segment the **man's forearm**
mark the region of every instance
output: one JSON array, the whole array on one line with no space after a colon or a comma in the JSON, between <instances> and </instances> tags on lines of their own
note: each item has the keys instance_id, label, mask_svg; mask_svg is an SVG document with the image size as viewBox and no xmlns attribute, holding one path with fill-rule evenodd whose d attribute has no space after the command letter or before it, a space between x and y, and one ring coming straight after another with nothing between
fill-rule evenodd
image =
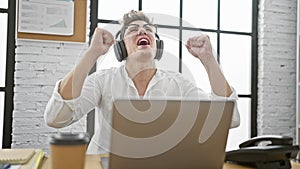
<instances>
[{"instance_id":1,"label":"man's forearm","mask_svg":"<svg viewBox=\"0 0 300 169\"><path fill-rule=\"evenodd\" d=\"M59 93L61 94L62 98L66 100L70 100L76 98L80 96L83 85L85 79L89 73L91 69L96 62L98 60L94 59L96 57L90 57L90 53L87 51L82 58L77 66L70 72L68 74L61 82L59 86Z\"/></svg>"},{"instance_id":2,"label":"man's forearm","mask_svg":"<svg viewBox=\"0 0 300 169\"><path fill-rule=\"evenodd\" d=\"M212 89L215 94L219 96L229 97L231 95L232 91L225 77L216 61L215 60L215 64L214 62L208 63L210 64L206 66L206 70L208 74L209 79L211 86Z\"/></svg>"}]
</instances>

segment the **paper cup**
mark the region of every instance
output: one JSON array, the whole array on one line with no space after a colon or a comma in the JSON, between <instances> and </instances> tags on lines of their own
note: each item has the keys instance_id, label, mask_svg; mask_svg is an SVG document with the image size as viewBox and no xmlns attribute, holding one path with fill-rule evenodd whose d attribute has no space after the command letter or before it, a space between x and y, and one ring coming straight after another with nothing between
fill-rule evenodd
<instances>
[{"instance_id":1,"label":"paper cup","mask_svg":"<svg viewBox=\"0 0 300 169\"><path fill-rule=\"evenodd\" d=\"M89 141L89 138L87 134L83 133L60 133L58 134L52 135L50 139L50 148L51 152L50 156L51 162L51 168L54 169L84 169L85 158L86 154L87 145Z\"/></svg>"}]
</instances>

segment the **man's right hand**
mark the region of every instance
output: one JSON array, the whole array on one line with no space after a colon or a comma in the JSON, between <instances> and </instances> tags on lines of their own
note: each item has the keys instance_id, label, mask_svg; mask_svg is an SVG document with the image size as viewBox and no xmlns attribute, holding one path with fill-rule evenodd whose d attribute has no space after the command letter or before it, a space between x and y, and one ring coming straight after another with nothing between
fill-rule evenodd
<instances>
[{"instance_id":1,"label":"man's right hand","mask_svg":"<svg viewBox=\"0 0 300 169\"><path fill-rule=\"evenodd\" d=\"M110 47L113 45L114 41L114 37L111 33L106 30L100 28L96 28L93 35L89 49L89 53L92 58L93 56L95 60L96 59L102 55L106 54Z\"/></svg>"}]
</instances>

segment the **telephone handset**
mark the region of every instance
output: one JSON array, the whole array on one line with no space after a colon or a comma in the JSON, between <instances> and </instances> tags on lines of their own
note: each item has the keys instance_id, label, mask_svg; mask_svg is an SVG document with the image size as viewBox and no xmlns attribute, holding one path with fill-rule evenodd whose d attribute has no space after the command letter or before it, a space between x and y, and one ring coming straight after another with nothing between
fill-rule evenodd
<instances>
[{"instance_id":1,"label":"telephone handset","mask_svg":"<svg viewBox=\"0 0 300 169\"><path fill-rule=\"evenodd\" d=\"M271 143L267 145L292 145L293 143L293 139L291 137L276 135L264 135L262 136L258 136L251 139L240 144L239 146L240 148L247 147L259 146L260 143L266 142L270 142Z\"/></svg>"},{"instance_id":2,"label":"telephone handset","mask_svg":"<svg viewBox=\"0 0 300 169\"><path fill-rule=\"evenodd\" d=\"M239 145L240 149L226 152L226 158L225 160L247 165L254 166L259 169L290 169L291 167L290 163L290 159L296 157L299 150L299 145L293 145L293 140L291 137L275 135L263 135L265 136L260 136L252 138L249 140L244 142Z\"/></svg>"}]
</instances>

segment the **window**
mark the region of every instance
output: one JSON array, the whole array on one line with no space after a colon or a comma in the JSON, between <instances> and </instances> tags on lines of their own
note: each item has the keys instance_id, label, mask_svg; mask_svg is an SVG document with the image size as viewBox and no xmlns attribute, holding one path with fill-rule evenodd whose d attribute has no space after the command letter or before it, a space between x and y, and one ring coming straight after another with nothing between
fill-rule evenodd
<instances>
[{"instance_id":1,"label":"window","mask_svg":"<svg viewBox=\"0 0 300 169\"><path fill-rule=\"evenodd\" d=\"M3 29L3 33L1 34L0 35L0 41L2 42L0 48L0 87L4 87L5 86L5 82L6 66L6 56L7 42L6 38L7 40L7 13L0 13L0 26L2 31Z\"/></svg>"},{"instance_id":2,"label":"window","mask_svg":"<svg viewBox=\"0 0 300 169\"><path fill-rule=\"evenodd\" d=\"M1 139L3 138L3 134L2 130L3 132L3 127L4 113L4 104L5 92L0 92L0 110L1 114L0 119L0 125L1 123L0 129L1 133L0 131L0 137ZM1 148L2 146L2 141L1 143Z\"/></svg>"},{"instance_id":3,"label":"window","mask_svg":"<svg viewBox=\"0 0 300 169\"><path fill-rule=\"evenodd\" d=\"M0 8L5 9L9 8L8 7L8 0L3 0L1 1L0 2Z\"/></svg>"},{"instance_id":4,"label":"window","mask_svg":"<svg viewBox=\"0 0 300 169\"><path fill-rule=\"evenodd\" d=\"M1 43L0 44L0 140L1 138L0 146L4 148L10 148L11 144L11 134L12 128L11 126L13 106L13 79L14 75L15 47L15 1L1 0L0 5L0 27L1 31L0 38Z\"/></svg>"},{"instance_id":5,"label":"window","mask_svg":"<svg viewBox=\"0 0 300 169\"><path fill-rule=\"evenodd\" d=\"M225 1L217 0L192 0L188 1L178 0L134 0L126 0L121 2L114 0L99 0L98 5L91 10L92 24L97 25L111 31L114 35L121 27L117 24L119 19L126 13L131 10L141 10L154 18L154 23L158 24L158 34L165 42L164 56L158 65L171 70L179 71L192 80L200 87L209 92L210 87L206 73L201 63L194 58L190 56L184 45L188 38L194 36L199 35L203 33L209 35L217 59L222 68L225 75L230 84L234 87L239 96L238 105L241 117L241 123L240 127L230 130L227 148L229 150L237 147L240 142L256 135L256 108L257 98L256 93L257 73L257 45L256 41L257 33L257 0L244 0L246 1L232 0ZM114 58L112 49L107 55L108 56L97 63L101 69L105 64L105 68L118 65L116 59L108 60ZM92 32L95 27L90 27ZM114 9L112 13L110 9Z\"/></svg>"}]
</instances>

